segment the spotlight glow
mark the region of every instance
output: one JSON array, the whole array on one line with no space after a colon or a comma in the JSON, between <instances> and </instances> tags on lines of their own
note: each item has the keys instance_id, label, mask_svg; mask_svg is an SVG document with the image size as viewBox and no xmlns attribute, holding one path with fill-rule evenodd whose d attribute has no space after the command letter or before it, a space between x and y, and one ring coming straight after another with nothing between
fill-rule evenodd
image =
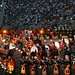
<instances>
[{"instance_id":1,"label":"spotlight glow","mask_svg":"<svg viewBox=\"0 0 75 75\"><path fill-rule=\"evenodd\" d=\"M32 33L32 30L30 30L30 33Z\"/></svg>"},{"instance_id":2,"label":"spotlight glow","mask_svg":"<svg viewBox=\"0 0 75 75\"><path fill-rule=\"evenodd\" d=\"M7 31L5 30L3 30L3 33L7 33Z\"/></svg>"},{"instance_id":3,"label":"spotlight glow","mask_svg":"<svg viewBox=\"0 0 75 75\"><path fill-rule=\"evenodd\" d=\"M43 30L40 30L40 33L43 34Z\"/></svg>"}]
</instances>

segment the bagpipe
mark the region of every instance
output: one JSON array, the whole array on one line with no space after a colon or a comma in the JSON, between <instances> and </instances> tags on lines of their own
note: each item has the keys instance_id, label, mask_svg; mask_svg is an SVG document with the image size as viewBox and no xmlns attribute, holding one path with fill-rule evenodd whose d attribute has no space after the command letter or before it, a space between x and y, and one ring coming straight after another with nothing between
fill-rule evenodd
<instances>
[{"instance_id":1,"label":"bagpipe","mask_svg":"<svg viewBox=\"0 0 75 75\"><path fill-rule=\"evenodd\" d=\"M53 64L53 60L50 58L48 58L48 66L52 66Z\"/></svg>"},{"instance_id":2,"label":"bagpipe","mask_svg":"<svg viewBox=\"0 0 75 75\"><path fill-rule=\"evenodd\" d=\"M59 56L58 55L57 60L53 59L52 60L54 64L60 64L60 65L64 63L64 58L63 58Z\"/></svg>"},{"instance_id":3,"label":"bagpipe","mask_svg":"<svg viewBox=\"0 0 75 75\"><path fill-rule=\"evenodd\" d=\"M53 64L58 64L56 60L52 59L52 61L55 63Z\"/></svg>"}]
</instances>

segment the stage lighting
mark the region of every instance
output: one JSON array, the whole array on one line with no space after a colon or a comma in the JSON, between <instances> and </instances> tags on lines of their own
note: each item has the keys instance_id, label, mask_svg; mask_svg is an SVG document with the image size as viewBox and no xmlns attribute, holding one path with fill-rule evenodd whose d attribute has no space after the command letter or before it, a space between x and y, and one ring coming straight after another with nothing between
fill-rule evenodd
<instances>
[{"instance_id":1,"label":"stage lighting","mask_svg":"<svg viewBox=\"0 0 75 75\"><path fill-rule=\"evenodd\" d=\"M40 30L40 33L43 34L43 30Z\"/></svg>"},{"instance_id":2,"label":"stage lighting","mask_svg":"<svg viewBox=\"0 0 75 75\"><path fill-rule=\"evenodd\" d=\"M7 31L5 30L3 30L3 33L7 33Z\"/></svg>"},{"instance_id":3,"label":"stage lighting","mask_svg":"<svg viewBox=\"0 0 75 75\"><path fill-rule=\"evenodd\" d=\"M0 6L1 7L3 7L2 3Z\"/></svg>"},{"instance_id":4,"label":"stage lighting","mask_svg":"<svg viewBox=\"0 0 75 75\"><path fill-rule=\"evenodd\" d=\"M30 30L30 33L32 33L32 30Z\"/></svg>"},{"instance_id":5,"label":"stage lighting","mask_svg":"<svg viewBox=\"0 0 75 75\"><path fill-rule=\"evenodd\" d=\"M4 39L1 41L5 42L7 40Z\"/></svg>"}]
</instances>

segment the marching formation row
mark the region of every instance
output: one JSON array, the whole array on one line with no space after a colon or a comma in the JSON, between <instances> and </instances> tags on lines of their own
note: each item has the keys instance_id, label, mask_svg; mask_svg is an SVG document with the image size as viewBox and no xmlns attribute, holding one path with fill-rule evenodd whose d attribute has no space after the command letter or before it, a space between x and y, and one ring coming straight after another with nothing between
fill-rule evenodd
<instances>
[{"instance_id":1,"label":"marching formation row","mask_svg":"<svg viewBox=\"0 0 75 75\"><path fill-rule=\"evenodd\" d=\"M39 39L45 36L44 35L48 37L50 36L51 38L48 39L54 39L52 38L57 36L56 35L57 35L61 34L56 31L55 36L54 37L54 31L52 30L48 30L50 29L46 30L49 31L49 35L47 31L47 35L46 33L45 35L46 31L43 30L45 29L40 29L44 32L37 32L41 30L39 29L40 30L34 29L36 30L23 30L25 31L20 30L16 31L17 30L11 30L6 33L5 31L1 32L0 37L0 65L2 69L3 67L4 71L5 72L6 72L10 74L17 75L15 74L17 71L17 67L15 66L19 65L14 62L18 60L19 59L14 60L14 55L12 55L16 52L14 51L19 51L21 56L21 59L19 58L21 62L21 65L18 66L21 66L21 74L28 75L38 75L38 69L42 70L41 71L41 74L44 75L48 75L50 74L49 69L52 65L53 67L53 71L54 75L61 75L60 71L61 67L60 66L62 65L64 70L63 71L65 75L70 75L71 73L71 65L73 65L75 64L72 64L71 59L72 61L71 57L71 53L74 54L74 50L72 50L72 46L75 46L75 43L73 38L71 36L69 39L67 35L67 38L63 37L63 39L52 43L50 46L50 44L46 45L42 44L41 40ZM37 34L41 35L39 36L35 35ZM74 35L72 31L73 37ZM61 31L60 31L58 32L63 32ZM65 30L64 31L65 33Z\"/></svg>"}]
</instances>

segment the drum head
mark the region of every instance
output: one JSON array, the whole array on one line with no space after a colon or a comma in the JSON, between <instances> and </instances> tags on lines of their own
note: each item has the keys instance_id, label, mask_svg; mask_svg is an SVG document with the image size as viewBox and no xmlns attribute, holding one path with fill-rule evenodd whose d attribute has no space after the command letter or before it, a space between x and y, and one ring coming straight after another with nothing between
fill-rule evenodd
<instances>
[{"instance_id":1,"label":"drum head","mask_svg":"<svg viewBox=\"0 0 75 75\"><path fill-rule=\"evenodd\" d=\"M66 44L69 44L69 39L67 38L65 38L64 41Z\"/></svg>"},{"instance_id":2,"label":"drum head","mask_svg":"<svg viewBox=\"0 0 75 75\"><path fill-rule=\"evenodd\" d=\"M37 52L38 54L38 48L35 46L34 45L31 49L31 52Z\"/></svg>"}]
</instances>

